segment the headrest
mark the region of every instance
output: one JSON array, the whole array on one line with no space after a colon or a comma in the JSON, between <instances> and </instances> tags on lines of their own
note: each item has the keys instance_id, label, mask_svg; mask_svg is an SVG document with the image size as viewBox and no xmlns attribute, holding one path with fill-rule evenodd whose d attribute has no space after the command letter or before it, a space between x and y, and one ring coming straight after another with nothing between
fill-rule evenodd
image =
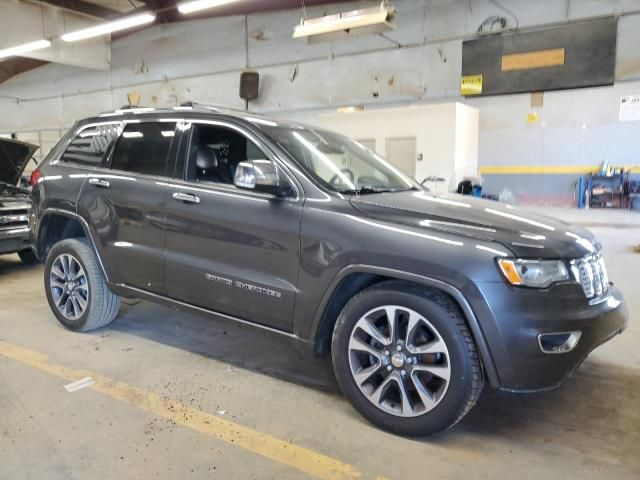
<instances>
[{"instance_id":1,"label":"headrest","mask_svg":"<svg viewBox=\"0 0 640 480\"><path fill-rule=\"evenodd\" d=\"M198 169L203 170L209 170L218 168L218 162L217 157L214 150L206 146L199 146L196 153L196 165Z\"/></svg>"}]
</instances>

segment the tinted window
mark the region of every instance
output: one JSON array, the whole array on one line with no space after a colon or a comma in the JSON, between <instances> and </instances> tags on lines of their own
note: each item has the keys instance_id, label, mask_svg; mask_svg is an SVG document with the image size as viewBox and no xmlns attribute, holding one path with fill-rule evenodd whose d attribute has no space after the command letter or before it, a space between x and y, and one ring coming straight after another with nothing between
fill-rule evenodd
<instances>
[{"instance_id":1,"label":"tinted window","mask_svg":"<svg viewBox=\"0 0 640 480\"><path fill-rule=\"evenodd\" d=\"M176 124L168 122L144 122L127 125L117 143L115 147L111 163L112 169L122 170L150 175L165 176L165 167L170 147L174 137Z\"/></svg>"},{"instance_id":2,"label":"tinted window","mask_svg":"<svg viewBox=\"0 0 640 480\"><path fill-rule=\"evenodd\" d=\"M60 161L71 162L86 165L98 165L102 160L104 155L111 143L118 135L119 124L110 124L86 128L76 136L70 144L62 156Z\"/></svg>"},{"instance_id":3,"label":"tinted window","mask_svg":"<svg viewBox=\"0 0 640 480\"><path fill-rule=\"evenodd\" d=\"M268 158L251 140L241 133L229 128L205 125L194 125L192 140L189 151L189 178L201 181L228 184L232 184L237 164L242 161Z\"/></svg>"}]
</instances>

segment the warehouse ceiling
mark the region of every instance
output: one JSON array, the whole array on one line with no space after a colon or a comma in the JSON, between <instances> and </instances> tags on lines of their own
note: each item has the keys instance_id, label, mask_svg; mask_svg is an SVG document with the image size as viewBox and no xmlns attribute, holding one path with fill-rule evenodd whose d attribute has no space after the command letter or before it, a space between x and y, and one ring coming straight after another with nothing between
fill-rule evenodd
<instances>
[{"instance_id":1,"label":"warehouse ceiling","mask_svg":"<svg viewBox=\"0 0 640 480\"><path fill-rule=\"evenodd\" d=\"M168 23L203 18L232 15L239 15L276 10L302 8L303 2L306 7L324 4L335 3L343 3L348 0L296 0L242 0L187 16L180 14L175 7L181 0L25 0L20 2L26 8L34 5L55 7L71 14L96 20L114 20L137 11L153 11L157 13L156 23ZM46 59L39 58L11 57L0 61L0 83L16 75L49 63ZM119 38L136 30L130 30L125 33L116 34L111 38ZM4 45L8 40L0 38L0 49L11 45ZM9 13L1 21L12 22Z\"/></svg>"}]
</instances>

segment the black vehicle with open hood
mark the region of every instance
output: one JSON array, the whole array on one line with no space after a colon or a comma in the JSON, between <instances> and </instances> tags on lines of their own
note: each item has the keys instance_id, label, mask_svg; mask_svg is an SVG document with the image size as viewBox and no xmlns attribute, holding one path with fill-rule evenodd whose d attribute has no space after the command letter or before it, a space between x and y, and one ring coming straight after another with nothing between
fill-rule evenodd
<instances>
[{"instance_id":1,"label":"black vehicle with open hood","mask_svg":"<svg viewBox=\"0 0 640 480\"><path fill-rule=\"evenodd\" d=\"M28 214L31 204L29 191L18 186L21 177L27 165L38 147L34 145L12 139L0 138L0 254L17 253L25 263L33 263L38 261L32 251L29 237Z\"/></svg>"}]
</instances>

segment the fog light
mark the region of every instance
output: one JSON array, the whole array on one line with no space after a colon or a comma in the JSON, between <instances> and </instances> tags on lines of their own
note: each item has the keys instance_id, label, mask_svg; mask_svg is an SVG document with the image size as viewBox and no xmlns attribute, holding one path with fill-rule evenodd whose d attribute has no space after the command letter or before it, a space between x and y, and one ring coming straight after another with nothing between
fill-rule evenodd
<instances>
[{"instance_id":1,"label":"fog light","mask_svg":"<svg viewBox=\"0 0 640 480\"><path fill-rule=\"evenodd\" d=\"M538 341L540 348L544 353L553 354L567 353L574 349L580 339L581 335L581 331L574 331L572 332L565 332L542 334L538 335Z\"/></svg>"}]
</instances>

